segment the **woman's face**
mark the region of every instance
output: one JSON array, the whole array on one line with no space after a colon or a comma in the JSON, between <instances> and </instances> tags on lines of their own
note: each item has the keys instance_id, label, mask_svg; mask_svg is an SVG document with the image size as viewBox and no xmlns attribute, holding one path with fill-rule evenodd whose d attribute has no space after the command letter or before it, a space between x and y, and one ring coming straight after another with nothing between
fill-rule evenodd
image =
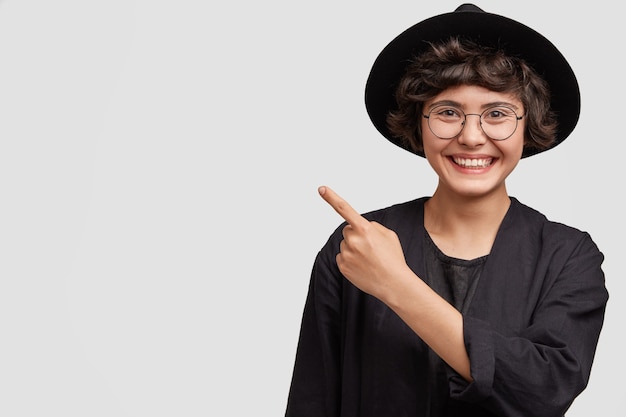
<instances>
[{"instance_id":1,"label":"woman's face","mask_svg":"<svg viewBox=\"0 0 626 417\"><path fill-rule=\"evenodd\" d=\"M439 177L439 188L444 187L449 191L460 195L476 197L496 192L506 192L505 181L521 159L524 142L525 119L514 120L525 114L520 100L513 95L491 91L482 87L462 85L446 89L431 100L425 103L423 112L426 116L432 111L430 119L423 118L421 128L425 156ZM487 136L483 128L492 136L499 138L506 136L510 130L516 129L506 140L494 140ZM450 139L442 139L434 134L429 126L429 122L439 135ZM463 113L466 119L463 125ZM509 112L512 108L515 113Z\"/></svg>"}]
</instances>

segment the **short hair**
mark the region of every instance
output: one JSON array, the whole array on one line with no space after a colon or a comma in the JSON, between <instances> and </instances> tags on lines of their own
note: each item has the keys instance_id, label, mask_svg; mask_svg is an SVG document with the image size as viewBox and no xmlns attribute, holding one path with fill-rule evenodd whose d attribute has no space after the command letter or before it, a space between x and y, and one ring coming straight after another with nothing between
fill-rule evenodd
<instances>
[{"instance_id":1,"label":"short hair","mask_svg":"<svg viewBox=\"0 0 626 417\"><path fill-rule=\"evenodd\" d=\"M387 122L390 132L404 142L415 152L423 152L421 125L424 103L448 88L463 85L476 85L493 91L513 94L521 101L525 110L524 116L526 120L524 136L524 149L544 150L550 148L556 139L557 123L556 115L550 108L550 97L549 86L531 66L522 59L507 54L503 49L481 45L471 40L454 37L440 43L430 43L428 49L412 59L398 85L395 94L397 108L388 113Z\"/></svg>"}]
</instances>

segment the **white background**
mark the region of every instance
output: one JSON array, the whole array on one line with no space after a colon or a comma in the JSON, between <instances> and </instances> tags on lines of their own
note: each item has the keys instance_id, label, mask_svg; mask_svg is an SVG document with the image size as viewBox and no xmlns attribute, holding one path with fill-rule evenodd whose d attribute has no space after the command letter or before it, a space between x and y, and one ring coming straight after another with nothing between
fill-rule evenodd
<instances>
[{"instance_id":1,"label":"white background","mask_svg":"<svg viewBox=\"0 0 626 417\"><path fill-rule=\"evenodd\" d=\"M433 192L436 179L425 161L389 144L372 126L363 107L363 88L370 66L380 50L401 31L424 18L454 10L460 1L333 1L75 0L0 0L0 416L283 416L309 275L315 254L341 219L316 194L317 185L330 185L362 212ZM604 268L611 297L590 384L568 413L568 417L586 417L601 410L603 417L623 415L623 394L615 379L626 373L620 336L625 310L621 241L624 235L623 170L624 145L623 18L619 2L561 3L543 1L507 2L486 0L478 3L483 9L517 19L543 33L559 47L577 73L582 91L582 116L573 136L553 151L522 161L509 182L509 193L554 219L588 231L606 255Z\"/></svg>"}]
</instances>

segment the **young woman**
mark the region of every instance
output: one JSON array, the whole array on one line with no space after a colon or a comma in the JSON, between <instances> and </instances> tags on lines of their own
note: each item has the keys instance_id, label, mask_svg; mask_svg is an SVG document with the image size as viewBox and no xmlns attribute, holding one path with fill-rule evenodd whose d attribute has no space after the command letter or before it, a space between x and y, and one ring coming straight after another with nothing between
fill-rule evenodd
<instances>
[{"instance_id":1,"label":"young woman","mask_svg":"<svg viewBox=\"0 0 626 417\"><path fill-rule=\"evenodd\" d=\"M366 107L375 126L391 142L427 159L440 179L433 195L361 215L329 187L320 187L320 194L345 220L320 251L313 266L286 413L287 417L518 416L561 417L587 385L608 297L601 267L603 255L586 232L552 221L508 195L505 181L521 159L555 147L573 131L579 117L580 103L577 81L567 61L545 37L520 23L467 4L453 12L427 19L406 30L385 48L374 63L366 88Z\"/></svg>"}]
</instances>

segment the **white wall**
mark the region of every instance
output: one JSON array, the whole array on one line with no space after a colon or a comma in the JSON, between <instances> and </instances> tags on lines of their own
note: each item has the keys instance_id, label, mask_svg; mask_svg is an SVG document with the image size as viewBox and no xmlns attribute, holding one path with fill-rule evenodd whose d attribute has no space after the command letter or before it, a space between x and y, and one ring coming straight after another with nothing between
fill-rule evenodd
<instances>
[{"instance_id":1,"label":"white wall","mask_svg":"<svg viewBox=\"0 0 626 417\"><path fill-rule=\"evenodd\" d=\"M433 192L434 178L425 161L388 144L372 127L363 107L363 86L372 61L385 44L405 28L426 17L454 10L460 1L256 1L210 2L199 0L0 0L0 416L278 416L284 411L310 269L316 252L341 219L316 195L317 185L330 184L362 212ZM624 315L624 281L619 271L621 238L625 235L623 211L624 95L620 60L624 35L620 4L606 1L564 7L543 1L509 2L486 0L477 4L486 10L510 16L537 29L559 46L578 74L583 96L582 118L574 134L555 150L522 162L508 184L511 194L555 219L589 231L606 256L605 270L611 299L589 387L578 399L567 416L584 417L602 407L603 417L618 416L623 398L612 376L626 373L619 336Z\"/></svg>"}]
</instances>

